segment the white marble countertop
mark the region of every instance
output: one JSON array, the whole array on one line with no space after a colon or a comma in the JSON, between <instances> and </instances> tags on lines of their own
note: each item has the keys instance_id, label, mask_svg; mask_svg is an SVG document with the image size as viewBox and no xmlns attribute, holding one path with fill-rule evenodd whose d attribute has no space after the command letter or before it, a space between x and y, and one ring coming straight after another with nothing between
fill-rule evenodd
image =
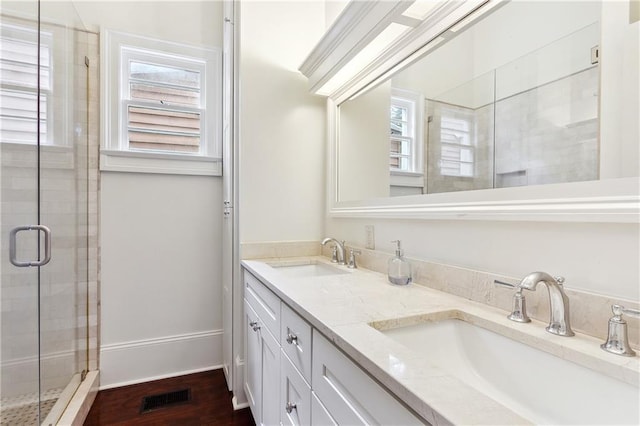
<instances>
[{"instance_id":1,"label":"white marble countertop","mask_svg":"<svg viewBox=\"0 0 640 426\"><path fill-rule=\"evenodd\" d=\"M349 272L345 274L293 279L270 265L316 263L329 263L325 257L307 257L301 258L246 260L242 262L243 266L260 279L286 303L417 413L433 425L456 424L528 424L532 423L498 402L426 362L422 355L396 342L368 324L374 323L391 329L400 317L404 323L419 323L422 319L447 311L454 311L465 320L513 339L638 387L640 380L640 363L638 357L628 358L609 354L598 348L601 342L597 339L581 334L568 338L551 335L544 330L545 324L534 320L532 324L514 323L506 318L507 312L420 285L394 286L388 283L385 275L364 269L350 270L343 266L331 265Z\"/></svg>"}]
</instances>

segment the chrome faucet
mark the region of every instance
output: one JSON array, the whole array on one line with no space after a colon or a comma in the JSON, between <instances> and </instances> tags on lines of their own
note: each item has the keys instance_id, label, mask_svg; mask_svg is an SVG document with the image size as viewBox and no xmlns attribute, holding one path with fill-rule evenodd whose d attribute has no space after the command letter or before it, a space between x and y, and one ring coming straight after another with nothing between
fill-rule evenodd
<instances>
[{"instance_id":1,"label":"chrome faucet","mask_svg":"<svg viewBox=\"0 0 640 426\"><path fill-rule=\"evenodd\" d=\"M555 277L543 272L533 272L522 279L522 280L516 287L519 289L524 289L534 291L539 283L544 283L549 293L550 309L550 320L549 325L545 328L549 332L561 336L572 336L575 334L570 327L569 300L563 289L564 277Z\"/></svg>"},{"instance_id":2,"label":"chrome faucet","mask_svg":"<svg viewBox=\"0 0 640 426\"><path fill-rule=\"evenodd\" d=\"M341 242L333 238L330 237L323 239L321 243L323 246L330 242L334 242L334 249L332 257L332 262L337 263L343 265L345 264L345 250L344 241Z\"/></svg>"}]
</instances>

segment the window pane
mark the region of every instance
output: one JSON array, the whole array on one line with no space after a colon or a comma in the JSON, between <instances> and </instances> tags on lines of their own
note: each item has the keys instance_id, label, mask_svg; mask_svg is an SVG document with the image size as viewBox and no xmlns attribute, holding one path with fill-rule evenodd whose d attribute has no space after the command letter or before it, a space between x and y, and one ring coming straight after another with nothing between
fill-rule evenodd
<instances>
[{"instance_id":1,"label":"window pane","mask_svg":"<svg viewBox=\"0 0 640 426\"><path fill-rule=\"evenodd\" d=\"M391 135L406 136L410 136L409 126L407 122L392 120L391 119L390 125Z\"/></svg>"},{"instance_id":2,"label":"window pane","mask_svg":"<svg viewBox=\"0 0 640 426\"><path fill-rule=\"evenodd\" d=\"M130 88L131 98L133 100L144 100L169 105L173 104L177 105L200 106L200 95L199 91L161 86L157 86L150 84L131 82Z\"/></svg>"},{"instance_id":3,"label":"window pane","mask_svg":"<svg viewBox=\"0 0 640 426\"><path fill-rule=\"evenodd\" d=\"M442 146L442 155L440 164L441 168L441 174L448 176L470 177L473 176L473 151L470 149L461 148L453 146Z\"/></svg>"},{"instance_id":4,"label":"window pane","mask_svg":"<svg viewBox=\"0 0 640 426\"><path fill-rule=\"evenodd\" d=\"M165 66L155 65L132 61L130 63L130 77L134 79L150 82L160 83L187 88L200 89L201 85L200 78L200 72L187 70Z\"/></svg>"},{"instance_id":5,"label":"window pane","mask_svg":"<svg viewBox=\"0 0 640 426\"><path fill-rule=\"evenodd\" d=\"M37 62L37 43L33 42L17 40L4 37L0 39L0 80L3 84L7 84L32 88L36 88ZM40 57L41 63L41 90L50 90L49 77L50 73L49 69L50 59L49 47L46 45L41 45Z\"/></svg>"},{"instance_id":6,"label":"window pane","mask_svg":"<svg viewBox=\"0 0 640 426\"><path fill-rule=\"evenodd\" d=\"M444 128L456 130L464 132L469 132L470 128L470 124L468 120L451 118L452 117L443 117L441 126Z\"/></svg>"},{"instance_id":7,"label":"window pane","mask_svg":"<svg viewBox=\"0 0 640 426\"><path fill-rule=\"evenodd\" d=\"M460 161L469 163L473 162L473 154L471 150L469 149L464 149L464 148L460 150Z\"/></svg>"},{"instance_id":8,"label":"window pane","mask_svg":"<svg viewBox=\"0 0 640 426\"><path fill-rule=\"evenodd\" d=\"M397 139L393 138L395 139L391 139L391 145L390 152L393 153L405 155L411 155L411 144L412 146L411 140L405 139Z\"/></svg>"},{"instance_id":9,"label":"window pane","mask_svg":"<svg viewBox=\"0 0 640 426\"><path fill-rule=\"evenodd\" d=\"M393 106L392 104L390 111L390 117L392 120L396 120L407 121L407 108L400 107L398 106Z\"/></svg>"},{"instance_id":10,"label":"window pane","mask_svg":"<svg viewBox=\"0 0 640 426\"><path fill-rule=\"evenodd\" d=\"M129 106L128 112L129 120L129 145L131 149L168 151L173 152L200 152L200 112L185 112L133 106Z\"/></svg>"},{"instance_id":11,"label":"window pane","mask_svg":"<svg viewBox=\"0 0 640 426\"><path fill-rule=\"evenodd\" d=\"M460 161L460 149L459 147L451 146L444 146L443 144L442 149L442 159Z\"/></svg>"},{"instance_id":12,"label":"window pane","mask_svg":"<svg viewBox=\"0 0 640 426\"><path fill-rule=\"evenodd\" d=\"M465 163L461 163L460 166L460 176L471 177L473 176L473 164Z\"/></svg>"},{"instance_id":13,"label":"window pane","mask_svg":"<svg viewBox=\"0 0 640 426\"><path fill-rule=\"evenodd\" d=\"M402 142L403 141L391 139L390 149L390 153L393 154L397 154L401 153L401 146Z\"/></svg>"},{"instance_id":14,"label":"window pane","mask_svg":"<svg viewBox=\"0 0 640 426\"><path fill-rule=\"evenodd\" d=\"M3 142L32 143L37 143L36 133L37 135L36 107L37 97L36 93L20 92L16 91L2 90L0 93L1 100L0 105L0 137ZM45 96L42 96L40 102L41 107L40 116L40 127L41 141L44 145L46 141L47 126L46 119L47 114L46 109L47 104Z\"/></svg>"},{"instance_id":15,"label":"window pane","mask_svg":"<svg viewBox=\"0 0 640 426\"><path fill-rule=\"evenodd\" d=\"M392 156L394 155L390 156L390 168L394 170L403 171L409 171L410 169L410 160L408 157L404 156Z\"/></svg>"}]
</instances>

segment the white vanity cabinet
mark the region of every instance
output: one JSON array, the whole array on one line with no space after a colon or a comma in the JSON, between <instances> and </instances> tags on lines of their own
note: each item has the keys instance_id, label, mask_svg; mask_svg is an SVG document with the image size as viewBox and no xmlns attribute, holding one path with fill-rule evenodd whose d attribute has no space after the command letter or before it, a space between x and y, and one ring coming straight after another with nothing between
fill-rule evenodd
<instances>
[{"instance_id":1,"label":"white vanity cabinet","mask_svg":"<svg viewBox=\"0 0 640 426\"><path fill-rule=\"evenodd\" d=\"M419 425L426 423L418 419L381 386L345 355L247 270L243 270L245 287L245 310L246 349L245 391L257 425L352 425L385 424Z\"/></svg>"},{"instance_id":2,"label":"white vanity cabinet","mask_svg":"<svg viewBox=\"0 0 640 426\"><path fill-rule=\"evenodd\" d=\"M280 299L253 276L245 272L244 276L245 288L245 333L246 337L245 356L246 363L244 388L256 425L278 425L280 421L280 375L281 349L278 341L280 328ZM273 336L275 330L277 338Z\"/></svg>"}]
</instances>

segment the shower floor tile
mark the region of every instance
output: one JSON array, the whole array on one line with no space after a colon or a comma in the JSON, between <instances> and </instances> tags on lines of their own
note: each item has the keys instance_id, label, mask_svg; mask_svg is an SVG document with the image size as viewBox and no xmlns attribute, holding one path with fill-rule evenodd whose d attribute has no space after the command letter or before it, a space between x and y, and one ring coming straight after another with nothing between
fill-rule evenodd
<instances>
[{"instance_id":1,"label":"shower floor tile","mask_svg":"<svg viewBox=\"0 0 640 426\"><path fill-rule=\"evenodd\" d=\"M0 402L0 425L5 426L17 426L38 425L38 394L27 394L13 397L3 398ZM55 404L63 389L53 389L43 392L40 405L41 409L41 418L44 419Z\"/></svg>"}]
</instances>

